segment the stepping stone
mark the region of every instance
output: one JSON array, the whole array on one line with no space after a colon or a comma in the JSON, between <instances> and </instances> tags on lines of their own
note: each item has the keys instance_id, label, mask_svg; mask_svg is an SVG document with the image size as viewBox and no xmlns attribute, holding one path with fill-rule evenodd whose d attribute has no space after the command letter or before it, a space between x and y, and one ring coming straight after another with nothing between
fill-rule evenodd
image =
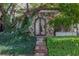
<instances>
[{"instance_id":1,"label":"stepping stone","mask_svg":"<svg viewBox=\"0 0 79 59\"><path fill-rule=\"evenodd\" d=\"M47 48L43 45L36 45L35 49L45 49Z\"/></svg>"},{"instance_id":2,"label":"stepping stone","mask_svg":"<svg viewBox=\"0 0 79 59\"><path fill-rule=\"evenodd\" d=\"M41 52L46 53L47 53L47 50L44 46L40 47L42 46L37 46L35 50L36 52L43 53Z\"/></svg>"},{"instance_id":3,"label":"stepping stone","mask_svg":"<svg viewBox=\"0 0 79 59\"><path fill-rule=\"evenodd\" d=\"M45 56L45 53L35 53L35 56Z\"/></svg>"},{"instance_id":4,"label":"stepping stone","mask_svg":"<svg viewBox=\"0 0 79 59\"><path fill-rule=\"evenodd\" d=\"M36 45L37 46L43 46L45 45L41 42L37 42Z\"/></svg>"},{"instance_id":5,"label":"stepping stone","mask_svg":"<svg viewBox=\"0 0 79 59\"><path fill-rule=\"evenodd\" d=\"M37 37L37 40L35 50L35 55L38 56L43 56L47 55L47 49L45 44L44 41L43 43L44 39L43 37Z\"/></svg>"}]
</instances>

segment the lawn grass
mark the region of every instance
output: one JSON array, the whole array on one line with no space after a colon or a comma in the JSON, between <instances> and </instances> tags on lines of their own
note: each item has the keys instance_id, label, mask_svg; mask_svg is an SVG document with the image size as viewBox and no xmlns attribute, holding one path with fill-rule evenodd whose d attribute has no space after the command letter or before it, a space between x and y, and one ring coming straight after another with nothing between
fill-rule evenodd
<instances>
[{"instance_id":1,"label":"lawn grass","mask_svg":"<svg viewBox=\"0 0 79 59\"><path fill-rule=\"evenodd\" d=\"M73 55L78 56L79 54L79 37L75 36L67 37L63 36L65 37L47 37L47 41L48 55L51 56L75 56Z\"/></svg>"}]
</instances>

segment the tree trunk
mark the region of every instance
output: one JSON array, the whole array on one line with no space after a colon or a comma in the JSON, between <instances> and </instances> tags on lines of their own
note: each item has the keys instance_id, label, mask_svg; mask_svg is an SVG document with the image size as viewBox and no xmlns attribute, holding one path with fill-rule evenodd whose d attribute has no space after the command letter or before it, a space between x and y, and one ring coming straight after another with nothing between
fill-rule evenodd
<instances>
[{"instance_id":1,"label":"tree trunk","mask_svg":"<svg viewBox=\"0 0 79 59\"><path fill-rule=\"evenodd\" d=\"M0 31L1 33L4 29L3 18L3 12L4 8L3 10L3 4L0 4Z\"/></svg>"}]
</instances>

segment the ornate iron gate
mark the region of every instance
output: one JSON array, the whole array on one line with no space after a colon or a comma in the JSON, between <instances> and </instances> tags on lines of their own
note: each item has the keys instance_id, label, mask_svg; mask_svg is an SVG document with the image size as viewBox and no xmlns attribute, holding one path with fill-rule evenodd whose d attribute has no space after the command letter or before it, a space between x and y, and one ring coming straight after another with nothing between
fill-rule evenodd
<instances>
[{"instance_id":1,"label":"ornate iron gate","mask_svg":"<svg viewBox=\"0 0 79 59\"><path fill-rule=\"evenodd\" d=\"M34 32L35 36L45 36L46 34L46 19L42 17L39 17L39 16L35 19L34 26Z\"/></svg>"}]
</instances>

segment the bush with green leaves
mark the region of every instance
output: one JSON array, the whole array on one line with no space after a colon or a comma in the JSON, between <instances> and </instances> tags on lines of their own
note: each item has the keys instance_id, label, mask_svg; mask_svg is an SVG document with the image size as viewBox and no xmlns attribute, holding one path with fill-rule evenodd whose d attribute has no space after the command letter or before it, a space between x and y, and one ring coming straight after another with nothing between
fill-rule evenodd
<instances>
[{"instance_id":1,"label":"bush with green leaves","mask_svg":"<svg viewBox=\"0 0 79 59\"><path fill-rule=\"evenodd\" d=\"M72 25L72 20L73 22L72 18L66 15L61 15L59 16L58 16L55 18L49 21L49 25L55 29L55 30L60 31L61 31L63 27L64 31L68 31L71 25Z\"/></svg>"},{"instance_id":2,"label":"bush with green leaves","mask_svg":"<svg viewBox=\"0 0 79 59\"><path fill-rule=\"evenodd\" d=\"M4 32L0 33L0 48L1 46L0 50L0 54L9 55L33 55L34 54L34 50L36 42L36 37L30 36L25 33L23 33L19 30L18 30L14 32Z\"/></svg>"},{"instance_id":3,"label":"bush with green leaves","mask_svg":"<svg viewBox=\"0 0 79 59\"><path fill-rule=\"evenodd\" d=\"M78 56L79 54L79 37L48 37L46 43L47 41L48 54L50 56Z\"/></svg>"}]
</instances>

